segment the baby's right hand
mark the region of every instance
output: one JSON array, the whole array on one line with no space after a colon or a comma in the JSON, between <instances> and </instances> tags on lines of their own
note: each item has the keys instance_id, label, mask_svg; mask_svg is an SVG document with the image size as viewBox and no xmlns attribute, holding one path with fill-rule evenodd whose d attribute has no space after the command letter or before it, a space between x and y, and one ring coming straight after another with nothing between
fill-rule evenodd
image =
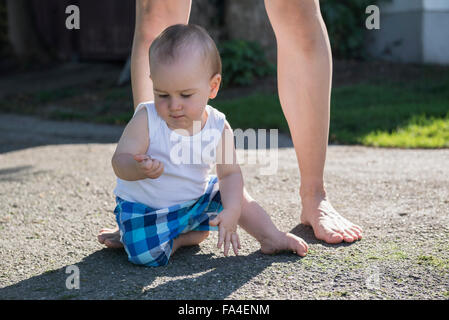
<instances>
[{"instance_id":1,"label":"baby's right hand","mask_svg":"<svg viewBox=\"0 0 449 320\"><path fill-rule=\"evenodd\" d=\"M138 161L137 162L137 168L147 177L152 179L156 179L157 178L163 173L164 169L163 163L156 159L151 159L148 155L136 154L138 155L134 155L134 160Z\"/></svg>"}]
</instances>

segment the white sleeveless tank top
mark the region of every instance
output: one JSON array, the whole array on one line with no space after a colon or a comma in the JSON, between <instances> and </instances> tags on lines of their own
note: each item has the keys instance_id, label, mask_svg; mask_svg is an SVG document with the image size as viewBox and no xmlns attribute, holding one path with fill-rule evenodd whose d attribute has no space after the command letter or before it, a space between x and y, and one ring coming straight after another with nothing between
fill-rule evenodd
<instances>
[{"instance_id":1,"label":"white sleeveless tank top","mask_svg":"<svg viewBox=\"0 0 449 320\"><path fill-rule=\"evenodd\" d=\"M134 116L140 108L146 107L147 113L150 144L146 154L162 162L164 166L164 173L156 179L145 179L134 181L128 181L117 178L117 184L113 194L125 200L141 203L156 209L165 208L199 198L203 195L207 187L210 172L216 162L216 148L223 132L226 117L223 113L208 105L205 110L208 115L206 123L201 131L192 136L181 135L170 129L162 118L158 115L153 101L138 104Z\"/></svg>"}]
</instances>

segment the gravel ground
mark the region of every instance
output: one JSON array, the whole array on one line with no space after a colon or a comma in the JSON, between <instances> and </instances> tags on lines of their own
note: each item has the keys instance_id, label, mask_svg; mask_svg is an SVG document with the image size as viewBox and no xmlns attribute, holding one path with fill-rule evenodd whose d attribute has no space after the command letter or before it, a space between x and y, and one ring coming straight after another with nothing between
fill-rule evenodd
<instances>
[{"instance_id":1,"label":"gravel ground","mask_svg":"<svg viewBox=\"0 0 449 320\"><path fill-rule=\"evenodd\" d=\"M418 150L380 149L355 146L329 146L326 167L326 185L331 202L338 211L364 228L364 240L351 244L329 245L315 239L311 228L298 224L301 206L298 195L299 174L293 148L279 148L279 167L276 175L260 175L261 165L242 165L246 189L264 207L281 230L292 232L306 240L310 246L309 254L304 258L288 253L271 256L261 254L257 242L243 231L239 230L242 246L241 255L226 257L216 249L217 233L213 234L199 246L179 249L166 267L150 268L136 266L128 262L124 251L105 248L97 242L96 236L100 227L114 227L114 206L113 189L116 181L109 162L122 127L48 121L10 115L0 115L0 299L449 299L449 150ZM80 289L66 289L66 267L75 264L80 270ZM241 157L256 151L239 150Z\"/></svg>"}]
</instances>

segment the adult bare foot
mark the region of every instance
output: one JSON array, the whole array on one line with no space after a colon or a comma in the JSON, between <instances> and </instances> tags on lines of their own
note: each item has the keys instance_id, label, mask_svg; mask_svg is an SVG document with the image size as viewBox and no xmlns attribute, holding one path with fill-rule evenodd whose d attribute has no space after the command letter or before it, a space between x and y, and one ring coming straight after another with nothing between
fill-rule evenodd
<instances>
[{"instance_id":1,"label":"adult bare foot","mask_svg":"<svg viewBox=\"0 0 449 320\"><path fill-rule=\"evenodd\" d=\"M290 251L294 252L298 255L303 257L307 254L308 246L306 242L302 239L290 233L285 233L279 231L279 233L271 239L265 239L260 242L261 246L261 252L265 254L273 254L284 251Z\"/></svg>"},{"instance_id":2,"label":"adult bare foot","mask_svg":"<svg viewBox=\"0 0 449 320\"><path fill-rule=\"evenodd\" d=\"M351 242L362 239L362 233L363 231L361 227L351 222L342 216L336 211L328 200L325 193L320 194L301 196L302 206L301 223L305 225L310 225L313 229L316 238L331 244L341 243L342 241Z\"/></svg>"},{"instance_id":3,"label":"adult bare foot","mask_svg":"<svg viewBox=\"0 0 449 320\"><path fill-rule=\"evenodd\" d=\"M121 248L124 246L123 245L120 241L120 235L118 227L114 228L116 229L111 229L105 228L101 229L97 237L99 242L102 244L104 244L109 248Z\"/></svg>"}]
</instances>

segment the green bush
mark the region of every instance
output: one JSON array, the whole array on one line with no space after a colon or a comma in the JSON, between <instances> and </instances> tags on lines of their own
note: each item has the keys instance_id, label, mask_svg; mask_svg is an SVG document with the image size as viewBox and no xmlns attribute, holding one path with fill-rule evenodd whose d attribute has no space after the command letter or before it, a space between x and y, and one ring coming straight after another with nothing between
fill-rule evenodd
<instances>
[{"instance_id":1,"label":"green bush","mask_svg":"<svg viewBox=\"0 0 449 320\"><path fill-rule=\"evenodd\" d=\"M234 39L220 42L218 46L222 61L223 85L224 88L231 86L242 86L251 85L256 78L265 76L275 74L276 70L275 66L266 59L264 52L259 43L250 41Z\"/></svg>"},{"instance_id":2,"label":"green bush","mask_svg":"<svg viewBox=\"0 0 449 320\"><path fill-rule=\"evenodd\" d=\"M364 48L364 34L366 30L365 22L368 15L364 12L369 5L374 5L378 4L382 1L390 1L388 0L325 0L320 2L321 12L327 28L329 35L333 56L342 59L363 59L367 57Z\"/></svg>"}]
</instances>

